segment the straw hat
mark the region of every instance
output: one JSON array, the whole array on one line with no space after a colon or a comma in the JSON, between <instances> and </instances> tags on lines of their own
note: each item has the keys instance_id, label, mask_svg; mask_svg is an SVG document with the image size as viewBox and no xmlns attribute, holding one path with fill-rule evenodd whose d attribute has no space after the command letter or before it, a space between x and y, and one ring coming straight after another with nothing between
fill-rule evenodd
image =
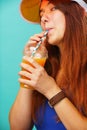
<instances>
[{"instance_id":1,"label":"straw hat","mask_svg":"<svg viewBox=\"0 0 87 130\"><path fill-rule=\"evenodd\" d=\"M22 0L22 1L20 5L20 10L23 17L27 20L34 23L40 23L39 10L40 4L40 0Z\"/></svg>"},{"instance_id":2,"label":"straw hat","mask_svg":"<svg viewBox=\"0 0 87 130\"><path fill-rule=\"evenodd\" d=\"M25 18L28 22L39 23L40 23L39 10L40 5L41 1L42 0L22 0L20 6L20 11L24 19ZM84 0L73 0L71 1L75 1L78 2L87 12L87 0L82 1Z\"/></svg>"}]
</instances>

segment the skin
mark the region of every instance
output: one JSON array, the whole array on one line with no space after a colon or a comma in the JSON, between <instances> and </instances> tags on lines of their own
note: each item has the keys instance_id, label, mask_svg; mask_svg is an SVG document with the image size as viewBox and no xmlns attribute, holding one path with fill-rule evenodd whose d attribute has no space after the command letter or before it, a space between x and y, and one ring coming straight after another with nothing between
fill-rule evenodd
<instances>
[{"instance_id":1,"label":"skin","mask_svg":"<svg viewBox=\"0 0 87 130\"><path fill-rule=\"evenodd\" d=\"M55 8L55 6L47 1L44 2L44 0L41 5L40 12L41 22L41 26L43 30L49 30L48 35L48 39L47 39L49 43L53 45L57 45L58 46L62 39L64 35L65 29L65 17L63 13L59 10Z\"/></svg>"},{"instance_id":2,"label":"skin","mask_svg":"<svg viewBox=\"0 0 87 130\"><path fill-rule=\"evenodd\" d=\"M60 44L62 43L62 39L64 35L66 25L65 23L65 19L64 14L57 9L55 9L55 6L47 1L43 1L45 2L42 2L40 10L41 10L40 14L41 20L41 26L43 30L43 32L35 35L31 37L27 45L26 45L24 53L27 54L29 46L34 43L37 43L43 35L43 33L44 31L48 29L49 31L47 37L48 42L53 45L57 45L60 49L62 54L62 47ZM48 75L44 68L41 66L31 58L27 57L29 56L24 56L23 59L24 59L31 63L34 67L33 67L30 65L23 63L21 63L21 68L23 68L27 70L25 71L20 71L19 74L20 75L19 82L28 85L33 86L36 90L44 95L48 100L50 99L59 92L61 91L61 90L54 79ZM23 88L20 88L19 92L14 104L13 105L10 112L10 120L11 130L23 130L32 129L32 124L31 113L32 105L31 107L32 94L32 90ZM67 97L60 102L55 105L54 108L57 114L63 123L67 130L80 130L87 130L87 118L81 115L77 109L75 107L70 101ZM29 78L31 80L22 79L21 76L25 76ZM16 118L16 122L15 124L15 120Z\"/></svg>"}]
</instances>

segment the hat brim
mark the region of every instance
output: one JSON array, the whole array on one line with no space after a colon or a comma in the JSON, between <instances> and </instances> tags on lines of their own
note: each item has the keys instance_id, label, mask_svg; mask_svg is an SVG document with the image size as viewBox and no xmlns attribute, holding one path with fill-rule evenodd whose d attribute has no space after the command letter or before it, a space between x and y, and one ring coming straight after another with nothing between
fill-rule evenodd
<instances>
[{"instance_id":1,"label":"hat brim","mask_svg":"<svg viewBox=\"0 0 87 130\"><path fill-rule=\"evenodd\" d=\"M27 20L29 22L35 23L39 23L40 25L40 20L39 11L41 0L22 0L20 6L20 10L21 14L25 20ZM78 3L87 11L87 0L70 0L72 1L76 1Z\"/></svg>"},{"instance_id":2,"label":"hat brim","mask_svg":"<svg viewBox=\"0 0 87 130\"><path fill-rule=\"evenodd\" d=\"M24 18L29 22L36 23L40 23L39 9L40 5L40 0L22 0L21 4L20 5L20 11L23 17Z\"/></svg>"}]
</instances>

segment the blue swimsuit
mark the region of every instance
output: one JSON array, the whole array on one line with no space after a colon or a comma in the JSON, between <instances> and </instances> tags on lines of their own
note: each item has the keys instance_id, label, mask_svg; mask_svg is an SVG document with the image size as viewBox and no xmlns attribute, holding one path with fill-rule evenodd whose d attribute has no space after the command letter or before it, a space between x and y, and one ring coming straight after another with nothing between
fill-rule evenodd
<instances>
[{"instance_id":1,"label":"blue swimsuit","mask_svg":"<svg viewBox=\"0 0 87 130\"><path fill-rule=\"evenodd\" d=\"M41 114L41 109L39 114L40 115L36 117L38 117L37 120L37 124L35 121L35 124L34 124L37 130L66 130L66 129L62 123L63 122L58 121L60 122L57 121L57 116L55 110L49 106L48 102L46 100L45 108L43 116L43 120L41 117L42 117Z\"/></svg>"}]
</instances>

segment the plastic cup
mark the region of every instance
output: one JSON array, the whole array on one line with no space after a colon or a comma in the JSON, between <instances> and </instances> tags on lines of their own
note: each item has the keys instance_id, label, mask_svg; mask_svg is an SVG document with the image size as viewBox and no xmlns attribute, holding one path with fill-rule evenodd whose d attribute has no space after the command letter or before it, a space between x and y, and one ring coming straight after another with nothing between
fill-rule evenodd
<instances>
[{"instance_id":1,"label":"plastic cup","mask_svg":"<svg viewBox=\"0 0 87 130\"><path fill-rule=\"evenodd\" d=\"M48 58L48 53L45 47L46 46L43 46L39 47L35 54L32 58L38 63L42 66L44 66L47 58ZM34 90L33 86L29 86L22 83L20 83L20 87L29 89ZM28 54L26 55L30 57L34 48L35 47L30 47L29 50L30 48L29 55ZM21 62L28 64L32 66L32 64L24 60ZM22 78L30 80L26 77L22 76Z\"/></svg>"}]
</instances>

